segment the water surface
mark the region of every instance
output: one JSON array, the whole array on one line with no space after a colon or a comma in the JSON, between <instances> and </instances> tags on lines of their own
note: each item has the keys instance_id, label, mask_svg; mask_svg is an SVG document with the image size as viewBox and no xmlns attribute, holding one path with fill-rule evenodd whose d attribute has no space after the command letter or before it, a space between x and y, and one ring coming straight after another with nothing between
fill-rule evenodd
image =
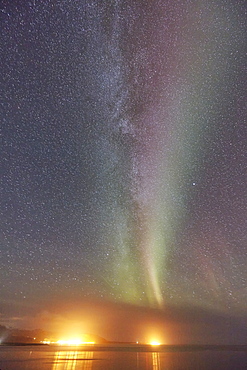
<instances>
[{"instance_id":1,"label":"water surface","mask_svg":"<svg viewBox=\"0 0 247 370\"><path fill-rule=\"evenodd\" d=\"M42 346L33 346L0 346L0 370L89 370L133 370L137 369L150 370L191 370L195 369L202 370L236 370L247 369L247 346L241 346L158 346L156 347L136 345L108 345L80 347Z\"/></svg>"}]
</instances>

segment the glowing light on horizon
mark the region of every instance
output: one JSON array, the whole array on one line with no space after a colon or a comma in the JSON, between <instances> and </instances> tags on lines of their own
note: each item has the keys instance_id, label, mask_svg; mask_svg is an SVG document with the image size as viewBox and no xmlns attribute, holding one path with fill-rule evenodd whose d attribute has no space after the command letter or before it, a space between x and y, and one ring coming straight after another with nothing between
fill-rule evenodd
<instances>
[{"instance_id":1,"label":"glowing light on horizon","mask_svg":"<svg viewBox=\"0 0 247 370\"><path fill-rule=\"evenodd\" d=\"M157 346L161 345L161 343L157 341L151 341L149 344L153 346Z\"/></svg>"},{"instance_id":2,"label":"glowing light on horizon","mask_svg":"<svg viewBox=\"0 0 247 370\"><path fill-rule=\"evenodd\" d=\"M51 344L69 346L73 346L88 345L92 345L96 343L93 341L83 341L79 339L62 339L55 341L47 340L41 341L41 343L46 344Z\"/></svg>"}]
</instances>

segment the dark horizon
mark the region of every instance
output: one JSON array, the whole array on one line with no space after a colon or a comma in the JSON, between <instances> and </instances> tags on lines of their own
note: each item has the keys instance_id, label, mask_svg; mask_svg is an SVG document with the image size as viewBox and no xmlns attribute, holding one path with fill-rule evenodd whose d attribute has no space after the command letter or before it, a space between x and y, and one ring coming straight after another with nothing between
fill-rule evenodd
<instances>
[{"instance_id":1,"label":"dark horizon","mask_svg":"<svg viewBox=\"0 0 247 370\"><path fill-rule=\"evenodd\" d=\"M73 303L65 302L53 302L49 308L38 314L33 316L26 316L25 319L19 320L19 326L15 329L37 330L37 328L54 335L57 339L66 338L76 338L85 333L99 336L105 339L109 342L133 342L150 343L153 339L163 344L180 345L189 345L193 344L204 345L245 345L247 335L246 318L245 314L229 318L227 312L224 314L220 311L213 312L202 308L197 308L189 306L185 307L168 307L165 309L152 309L145 307L138 307L120 303L118 304L93 300L88 302L75 300Z\"/></svg>"}]
</instances>

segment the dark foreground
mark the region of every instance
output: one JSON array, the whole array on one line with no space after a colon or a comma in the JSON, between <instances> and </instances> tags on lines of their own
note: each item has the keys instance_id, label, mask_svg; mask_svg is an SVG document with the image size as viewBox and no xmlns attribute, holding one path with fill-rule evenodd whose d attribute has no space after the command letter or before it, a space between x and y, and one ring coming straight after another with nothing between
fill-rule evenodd
<instances>
[{"instance_id":1,"label":"dark foreground","mask_svg":"<svg viewBox=\"0 0 247 370\"><path fill-rule=\"evenodd\" d=\"M236 370L247 369L247 346L156 346L154 347L146 345L111 345L97 345L81 347L39 346L0 346L0 370L107 370L133 370L137 369L152 370L215 370Z\"/></svg>"}]
</instances>

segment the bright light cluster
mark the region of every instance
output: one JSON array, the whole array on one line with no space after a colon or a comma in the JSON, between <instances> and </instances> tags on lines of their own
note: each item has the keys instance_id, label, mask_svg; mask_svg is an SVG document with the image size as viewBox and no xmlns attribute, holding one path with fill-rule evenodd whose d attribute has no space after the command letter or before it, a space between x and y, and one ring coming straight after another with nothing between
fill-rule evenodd
<instances>
[{"instance_id":1,"label":"bright light cluster","mask_svg":"<svg viewBox=\"0 0 247 370\"><path fill-rule=\"evenodd\" d=\"M95 342L91 341L83 341L79 339L75 339L63 340L64 339L56 341L46 340L42 341L43 344L51 344L67 346L77 346L82 345L95 344Z\"/></svg>"}]
</instances>

